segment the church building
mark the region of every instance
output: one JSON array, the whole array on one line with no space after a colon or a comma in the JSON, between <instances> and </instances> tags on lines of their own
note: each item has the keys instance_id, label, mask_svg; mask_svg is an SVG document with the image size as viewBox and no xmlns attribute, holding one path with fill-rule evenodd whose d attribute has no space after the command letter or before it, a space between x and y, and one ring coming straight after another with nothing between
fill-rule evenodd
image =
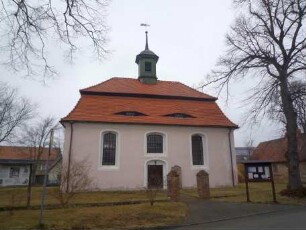
<instances>
[{"instance_id":1,"label":"church building","mask_svg":"<svg viewBox=\"0 0 306 230\"><path fill-rule=\"evenodd\" d=\"M80 90L81 97L76 105L66 117L62 118L61 122L65 128L65 140L63 158L63 164L75 161L85 161L89 166L88 174L94 182L97 189L108 190L140 189L150 186L167 187L167 175L173 167L180 168L181 174L181 182L183 187L196 187L196 174L201 170L209 172L210 187L231 186L237 183L236 163L233 131L238 127L226 117L216 103L217 98L198 91L179 82L158 80L156 68L159 57L149 49L147 31L145 49L135 57L138 68L138 78L128 78L114 77L96 85Z\"/></svg>"}]
</instances>

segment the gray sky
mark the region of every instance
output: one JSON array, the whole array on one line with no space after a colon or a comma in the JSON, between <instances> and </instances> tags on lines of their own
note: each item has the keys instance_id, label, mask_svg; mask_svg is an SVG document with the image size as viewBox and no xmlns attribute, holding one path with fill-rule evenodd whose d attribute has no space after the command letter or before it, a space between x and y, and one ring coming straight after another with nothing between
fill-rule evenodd
<instances>
[{"instance_id":1,"label":"gray sky","mask_svg":"<svg viewBox=\"0 0 306 230\"><path fill-rule=\"evenodd\" d=\"M11 86L18 88L21 95L27 97L38 106L38 111L42 116L53 115L59 118L66 116L74 107L80 96L78 90L98 83L113 77L132 77L137 78L137 66L135 62L136 55L144 49L145 41L144 28L140 27L140 23L149 23L149 48L157 54L160 58L157 65L157 77L161 80L179 81L191 87L199 85L214 66L218 58L225 51L225 35L234 19L234 11L231 0L191 0L187 1L181 0L112 0L108 8L107 24L110 28L108 48L111 52L103 62L99 62L88 51L86 41L83 41L85 47L81 50L73 64L64 59L62 49L56 42L52 42L52 49L48 53L49 59L60 74L56 79L48 80L45 86L39 82L21 77L21 74L12 72L0 65L1 81L6 82ZM218 103L222 110L230 119L241 127L235 134L236 146L243 146L245 142L251 135L257 144L258 142L279 137L281 130L278 126L267 121L262 121L261 125L251 128L243 122L247 110L241 106L247 87L255 83L250 81L236 82L230 89L231 93L227 105L225 101L225 94L220 95ZM210 87L203 90L216 97L216 91Z\"/></svg>"}]
</instances>

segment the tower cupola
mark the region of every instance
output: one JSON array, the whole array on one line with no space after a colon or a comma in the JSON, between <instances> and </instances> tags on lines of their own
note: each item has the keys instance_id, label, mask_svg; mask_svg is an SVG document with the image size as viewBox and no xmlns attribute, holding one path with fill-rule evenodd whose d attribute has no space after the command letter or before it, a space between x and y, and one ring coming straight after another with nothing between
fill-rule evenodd
<instances>
[{"instance_id":1,"label":"tower cupola","mask_svg":"<svg viewBox=\"0 0 306 230\"><path fill-rule=\"evenodd\" d=\"M136 56L136 61L135 61L138 65L138 79L141 83L150 84L156 84L157 80L156 71L156 65L159 58L155 53L150 50L149 51L148 40L148 33L146 30L146 39L145 50L140 53Z\"/></svg>"}]
</instances>

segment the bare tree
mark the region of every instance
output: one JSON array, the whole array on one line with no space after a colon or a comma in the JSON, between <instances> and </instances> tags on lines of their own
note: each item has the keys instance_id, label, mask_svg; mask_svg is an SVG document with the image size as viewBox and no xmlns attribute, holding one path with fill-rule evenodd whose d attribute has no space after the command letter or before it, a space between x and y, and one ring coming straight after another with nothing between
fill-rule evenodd
<instances>
[{"instance_id":1,"label":"bare tree","mask_svg":"<svg viewBox=\"0 0 306 230\"><path fill-rule=\"evenodd\" d=\"M0 143L7 142L11 142L16 137L16 133L18 129L23 125L32 117L33 111L33 107L28 100L18 97L16 89L11 88L7 85L0 82Z\"/></svg>"},{"instance_id":2,"label":"bare tree","mask_svg":"<svg viewBox=\"0 0 306 230\"><path fill-rule=\"evenodd\" d=\"M264 115L270 104L275 91L279 90L281 102L285 117L288 145L287 160L288 158L288 188L294 190L302 187L299 169L299 165L297 149L297 116L293 101L293 96L289 88L291 82L297 79L305 82L303 75L306 69L306 38L305 33L306 11L306 0L236 0L235 2L239 7L240 13L226 38L228 50L224 56L220 58L216 69L211 76L208 83L217 83L221 90L224 89L229 90L230 84L233 80L244 78L248 78L254 80L253 94L248 98L255 104L251 112L252 118L256 118L260 115Z\"/></svg>"},{"instance_id":3,"label":"bare tree","mask_svg":"<svg viewBox=\"0 0 306 230\"><path fill-rule=\"evenodd\" d=\"M297 116L297 124L299 129L303 130L303 133L306 133L306 85L301 81L294 81L289 85L289 89L292 96L294 108L296 112ZM284 110L281 103L281 99L279 94L279 90L275 91L275 95L272 98L272 99L268 113L270 119L275 120L285 125L286 123L286 118L284 114Z\"/></svg>"},{"instance_id":4,"label":"bare tree","mask_svg":"<svg viewBox=\"0 0 306 230\"><path fill-rule=\"evenodd\" d=\"M61 184L60 188L56 189L53 193L52 195L59 201L62 207L67 207L67 206L73 197L79 192L90 189L93 187L93 182L88 173L89 165L85 160L83 161L71 161L69 167L68 162L67 162L62 165L61 173L59 175L59 179L61 183ZM67 185L69 182L69 189L65 189L68 187Z\"/></svg>"},{"instance_id":5,"label":"bare tree","mask_svg":"<svg viewBox=\"0 0 306 230\"><path fill-rule=\"evenodd\" d=\"M146 188L146 192L148 200L149 201L151 206L153 206L156 200L157 194L162 190L163 186L163 179L158 176L160 175L151 174L148 179L148 184Z\"/></svg>"},{"instance_id":6,"label":"bare tree","mask_svg":"<svg viewBox=\"0 0 306 230\"><path fill-rule=\"evenodd\" d=\"M42 154L43 154L44 150L46 150L48 145L49 145L49 135L52 128L56 130L58 126L58 124L55 118L51 117L48 117L43 119L35 124L31 125L28 125L23 128L23 131L19 141L21 145L29 147L30 154L32 158L34 161L34 163L32 167L32 180L34 183L37 170L40 163ZM54 146L57 146L56 142L54 142Z\"/></svg>"},{"instance_id":7,"label":"bare tree","mask_svg":"<svg viewBox=\"0 0 306 230\"><path fill-rule=\"evenodd\" d=\"M245 140L245 146L248 152L248 160L250 160L251 155L254 149L254 140L251 135L249 138Z\"/></svg>"},{"instance_id":8,"label":"bare tree","mask_svg":"<svg viewBox=\"0 0 306 230\"><path fill-rule=\"evenodd\" d=\"M306 132L306 84L300 81L298 82L293 82L296 84L292 85L292 87L294 89L293 93L294 97L294 107L296 110L297 116L297 120L298 126L305 134Z\"/></svg>"},{"instance_id":9,"label":"bare tree","mask_svg":"<svg viewBox=\"0 0 306 230\"><path fill-rule=\"evenodd\" d=\"M31 177L27 193L27 206L29 209L31 202L31 193L32 185L35 181L37 171L38 167L41 163L41 157L45 149L49 143L49 135L52 129L56 130L57 126L56 119L51 117L47 117L35 124L27 125L23 127L23 131L19 138L20 138L19 142L21 145L29 147L30 154L33 161ZM53 145L56 146L56 142L53 142ZM46 165L47 170L50 165Z\"/></svg>"},{"instance_id":10,"label":"bare tree","mask_svg":"<svg viewBox=\"0 0 306 230\"><path fill-rule=\"evenodd\" d=\"M41 0L37 1L31 0L0 0L0 7L1 47L1 51L8 57L6 61L14 70L19 71L25 69L28 75L39 74L45 76L55 75L55 71L49 63L47 56L47 51L50 45L50 38L59 41L62 49L66 47L69 57L72 59L76 50L84 43L84 39L90 40L94 51L98 58L103 57L107 51L105 50L107 28L105 24L105 9L109 0L63 0Z\"/></svg>"}]
</instances>

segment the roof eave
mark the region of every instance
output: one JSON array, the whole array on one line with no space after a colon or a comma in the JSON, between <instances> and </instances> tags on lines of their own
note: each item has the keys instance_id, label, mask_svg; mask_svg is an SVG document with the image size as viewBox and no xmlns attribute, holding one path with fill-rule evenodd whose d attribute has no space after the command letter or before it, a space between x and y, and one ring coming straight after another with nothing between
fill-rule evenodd
<instances>
[{"instance_id":1,"label":"roof eave","mask_svg":"<svg viewBox=\"0 0 306 230\"><path fill-rule=\"evenodd\" d=\"M139 125L159 125L170 126L174 126L193 127L205 127L218 128L222 128L237 129L240 127L236 125L199 125L181 124L169 124L161 123L143 122L136 123L132 122L118 122L100 121L94 121L80 120L74 119L64 118L60 120L62 121L60 122L75 123L75 122L82 123L103 123L116 124L120 124Z\"/></svg>"}]
</instances>

